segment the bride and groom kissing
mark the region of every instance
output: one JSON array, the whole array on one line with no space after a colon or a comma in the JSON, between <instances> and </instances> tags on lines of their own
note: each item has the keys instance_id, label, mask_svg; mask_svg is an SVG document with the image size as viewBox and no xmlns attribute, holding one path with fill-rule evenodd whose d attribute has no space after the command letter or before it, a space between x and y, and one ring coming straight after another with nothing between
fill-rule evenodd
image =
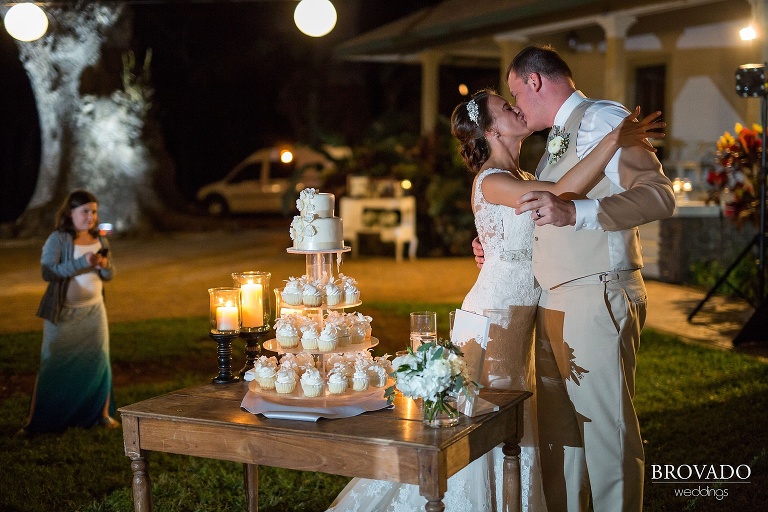
<instances>
[{"instance_id":1,"label":"bride and groom kissing","mask_svg":"<svg viewBox=\"0 0 768 512\"><path fill-rule=\"evenodd\" d=\"M481 91L455 109L450 122L465 163L476 175L472 189L472 205L478 236L472 244L480 271L461 308L482 314L488 308L505 312L492 318L497 335L489 342L480 379L483 386L534 390L534 397L526 402L521 456L522 511L587 511L591 502L595 511L642 511L644 459L642 440L633 402L637 353L646 310L646 292L640 272L642 261L637 226L670 216L674 210L674 192L646 138L664 136L653 130L664 127L657 112L637 122L639 108L630 113L618 103L587 98L575 88L570 68L550 46L528 46L515 57L507 70L508 84L515 106L490 90ZM449 478L444 502L448 512L502 511L502 452L498 447ZM387 511L424 510L425 501L417 486L354 478L331 505L333 511ZM520 144L532 132L550 128L546 150L534 175L519 168Z\"/></svg>"}]
</instances>

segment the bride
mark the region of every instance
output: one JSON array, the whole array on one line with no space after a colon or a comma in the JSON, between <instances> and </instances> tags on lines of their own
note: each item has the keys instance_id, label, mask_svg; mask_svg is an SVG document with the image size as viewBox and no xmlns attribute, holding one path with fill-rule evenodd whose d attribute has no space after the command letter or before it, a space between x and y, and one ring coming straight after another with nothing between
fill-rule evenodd
<instances>
[{"instance_id":1,"label":"bride","mask_svg":"<svg viewBox=\"0 0 768 512\"><path fill-rule=\"evenodd\" d=\"M611 132L580 162L556 183L536 181L534 176L518 167L521 142L531 134L520 111L490 89L479 91L470 101L456 106L451 119L452 133L460 143L460 153L466 164L476 175L473 185L472 205L479 240L485 250L485 262L474 285L463 301L462 309L490 316L492 324L480 381L485 387L534 391L532 355L535 314L540 290L534 280L531 268L531 260L534 223L528 215L515 215L516 200L528 191L547 190L557 195L572 193L583 195L602 178L603 170L619 147L643 143L651 151L655 151L644 138L663 136L650 130L664 127L664 122L653 122L661 113L651 114L638 123L639 107ZM498 446L449 478L444 501L446 512L489 512L502 510L502 479L503 453ZM354 478L332 503L329 512L423 512L426 502L416 485ZM524 430L520 458L523 511L546 511L539 466L534 401L530 399L525 402Z\"/></svg>"}]
</instances>

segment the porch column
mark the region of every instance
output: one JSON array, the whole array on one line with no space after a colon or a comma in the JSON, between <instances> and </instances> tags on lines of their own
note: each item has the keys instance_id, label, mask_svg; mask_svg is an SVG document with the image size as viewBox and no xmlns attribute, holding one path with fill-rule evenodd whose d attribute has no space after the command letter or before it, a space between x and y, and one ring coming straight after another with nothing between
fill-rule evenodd
<instances>
[{"instance_id":1,"label":"porch column","mask_svg":"<svg viewBox=\"0 0 768 512\"><path fill-rule=\"evenodd\" d=\"M513 101L508 88L507 74L507 70L514 57L528 44L528 38L523 35L499 35L493 38L500 50L500 59L499 63L500 69L500 79L498 92L509 101Z\"/></svg>"},{"instance_id":2,"label":"porch column","mask_svg":"<svg viewBox=\"0 0 768 512\"><path fill-rule=\"evenodd\" d=\"M437 124L438 114L439 82L439 70L442 54L439 52L428 50L420 53L420 58L422 71L421 90L421 136L431 136L434 132Z\"/></svg>"},{"instance_id":3,"label":"porch column","mask_svg":"<svg viewBox=\"0 0 768 512\"><path fill-rule=\"evenodd\" d=\"M604 75L604 98L626 104L626 82L627 76L626 55L624 42L629 28L637 21L634 16L618 15L604 15L599 17L599 23L605 32L606 44Z\"/></svg>"}]
</instances>

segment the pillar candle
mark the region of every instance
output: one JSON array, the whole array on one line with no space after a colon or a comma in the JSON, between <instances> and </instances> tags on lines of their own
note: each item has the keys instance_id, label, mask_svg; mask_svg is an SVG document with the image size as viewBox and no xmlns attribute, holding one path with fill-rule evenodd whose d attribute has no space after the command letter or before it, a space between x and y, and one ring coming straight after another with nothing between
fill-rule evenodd
<instances>
[{"instance_id":1,"label":"pillar candle","mask_svg":"<svg viewBox=\"0 0 768 512\"><path fill-rule=\"evenodd\" d=\"M259 327L264 325L263 292L262 284L247 283L249 284L242 284L240 288L241 297L242 319L242 327Z\"/></svg>"},{"instance_id":2,"label":"pillar candle","mask_svg":"<svg viewBox=\"0 0 768 512\"><path fill-rule=\"evenodd\" d=\"M236 306L232 306L230 302L227 302L226 305L217 307L216 312L216 319L217 329L220 331L232 331L239 330L238 313L238 309Z\"/></svg>"}]
</instances>

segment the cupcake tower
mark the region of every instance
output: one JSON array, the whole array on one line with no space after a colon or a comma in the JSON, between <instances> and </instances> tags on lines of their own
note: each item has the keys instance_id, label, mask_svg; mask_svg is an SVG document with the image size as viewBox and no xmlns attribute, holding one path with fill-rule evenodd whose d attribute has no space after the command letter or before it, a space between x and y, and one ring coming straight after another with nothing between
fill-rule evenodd
<instances>
[{"instance_id":1,"label":"cupcake tower","mask_svg":"<svg viewBox=\"0 0 768 512\"><path fill-rule=\"evenodd\" d=\"M302 252L306 257L306 273L299 277L290 277L283 288L275 290L279 314L275 321L275 339L266 341L264 347L281 355L279 364L276 358L259 360L248 378L257 381L261 389L310 398L327 394L334 395L351 394L374 387L383 387L392 368L386 357L373 359L369 350L379 342L371 336L371 317L344 310L361 305L360 293L355 279L340 273L334 274L334 267L340 268L341 254L350 250L341 243L341 248L328 250L288 249L289 253ZM313 364L294 364L290 362L300 355L303 361L313 360ZM295 393L299 384L301 393ZM290 368L284 368L287 360ZM334 266L334 254L337 259Z\"/></svg>"}]
</instances>

